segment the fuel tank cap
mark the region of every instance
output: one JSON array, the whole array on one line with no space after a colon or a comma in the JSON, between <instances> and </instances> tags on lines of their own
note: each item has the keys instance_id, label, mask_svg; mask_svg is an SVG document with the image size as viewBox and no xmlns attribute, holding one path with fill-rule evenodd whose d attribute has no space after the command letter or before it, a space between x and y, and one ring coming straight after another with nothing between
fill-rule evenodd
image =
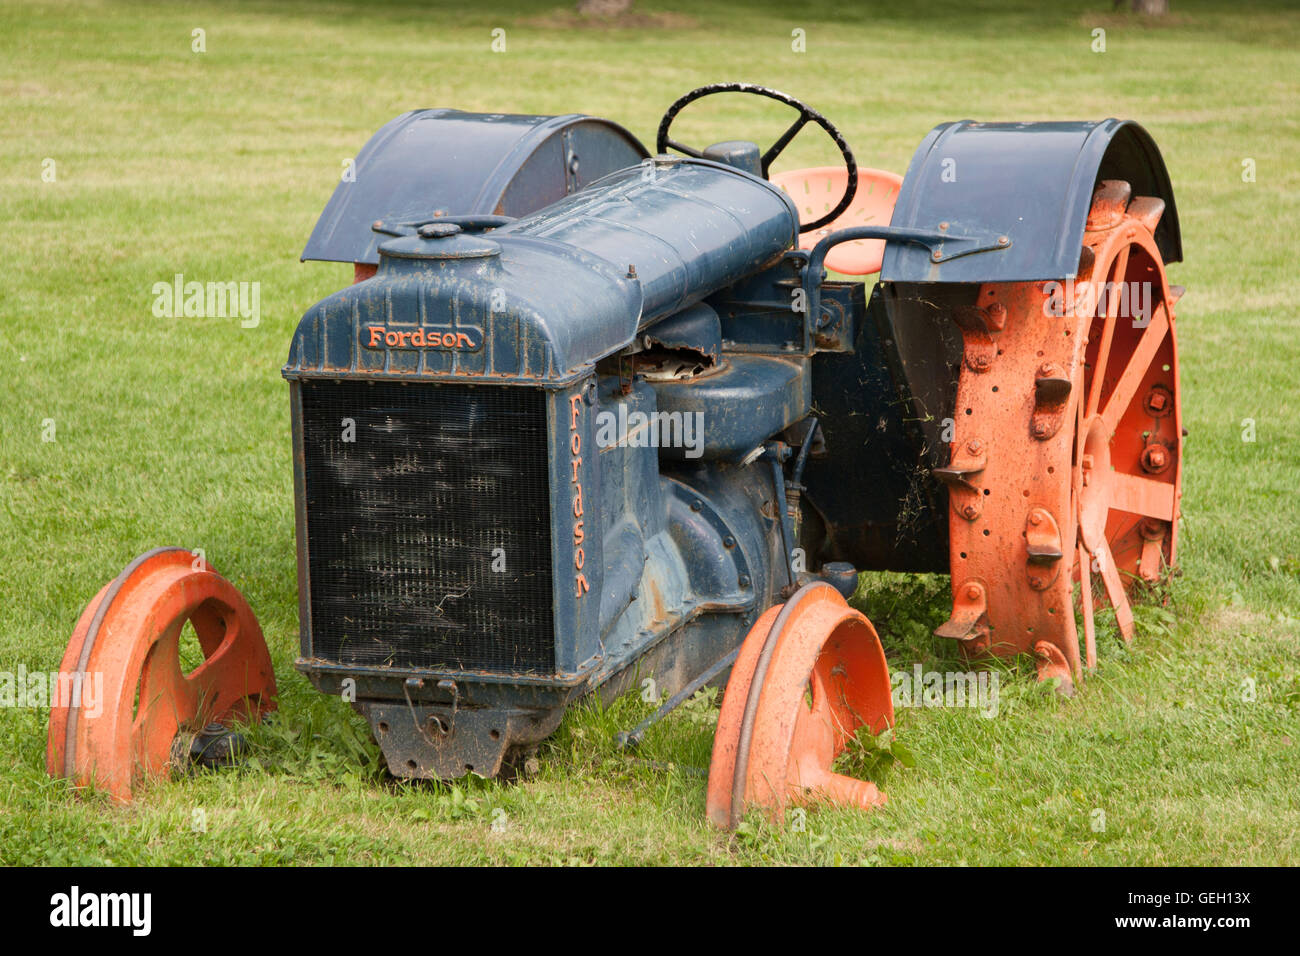
<instances>
[{"instance_id":1,"label":"fuel tank cap","mask_svg":"<svg viewBox=\"0 0 1300 956\"><path fill-rule=\"evenodd\" d=\"M435 222L421 224L411 232L386 241L379 246L379 254L397 258L441 260L485 258L500 255L500 246L495 242L482 236L465 233L461 225L454 222Z\"/></svg>"}]
</instances>

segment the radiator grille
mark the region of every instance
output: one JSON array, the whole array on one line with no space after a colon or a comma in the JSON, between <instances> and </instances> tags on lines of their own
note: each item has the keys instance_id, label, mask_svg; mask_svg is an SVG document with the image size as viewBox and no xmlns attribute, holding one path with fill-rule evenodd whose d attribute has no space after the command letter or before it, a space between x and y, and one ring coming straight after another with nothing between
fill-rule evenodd
<instances>
[{"instance_id":1,"label":"radiator grille","mask_svg":"<svg viewBox=\"0 0 1300 956\"><path fill-rule=\"evenodd\" d=\"M522 673L554 672L554 650L546 406L543 391L535 388L356 382L305 382L301 385L312 650L316 658L345 664ZM345 441L346 418L355 421L355 441Z\"/></svg>"}]
</instances>

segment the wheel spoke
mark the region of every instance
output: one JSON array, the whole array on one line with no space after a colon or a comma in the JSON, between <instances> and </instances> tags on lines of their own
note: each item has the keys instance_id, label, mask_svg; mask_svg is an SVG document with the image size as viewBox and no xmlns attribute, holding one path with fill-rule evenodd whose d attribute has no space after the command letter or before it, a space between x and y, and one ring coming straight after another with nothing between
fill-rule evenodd
<instances>
[{"instance_id":1,"label":"wheel spoke","mask_svg":"<svg viewBox=\"0 0 1300 956\"><path fill-rule=\"evenodd\" d=\"M1075 387L1072 392L1079 397L1076 402L1075 435L1071 473L1071 514L1079 516L1082 505L1082 469L1085 439L1085 395L1083 387ZM1080 369L1078 386L1083 386L1085 381L1084 372Z\"/></svg>"},{"instance_id":2,"label":"wheel spoke","mask_svg":"<svg viewBox=\"0 0 1300 956\"><path fill-rule=\"evenodd\" d=\"M1163 302L1155 307L1150 323L1144 331L1125 368L1116 383L1101 414L1109 430L1114 433L1135 396L1169 330L1169 319Z\"/></svg>"},{"instance_id":3,"label":"wheel spoke","mask_svg":"<svg viewBox=\"0 0 1300 956\"><path fill-rule=\"evenodd\" d=\"M252 669L247 655L241 647L240 635L237 624L217 651L193 672L188 679L196 698L195 709L202 709L206 719L213 715L219 715L230 706L248 695L257 685L256 676Z\"/></svg>"},{"instance_id":4,"label":"wheel spoke","mask_svg":"<svg viewBox=\"0 0 1300 956\"><path fill-rule=\"evenodd\" d=\"M1114 610L1118 627L1125 642L1130 642L1134 635L1134 622L1132 610L1119 572L1109 548L1103 548L1096 554L1109 600Z\"/></svg>"},{"instance_id":5,"label":"wheel spoke","mask_svg":"<svg viewBox=\"0 0 1300 956\"><path fill-rule=\"evenodd\" d=\"M1110 477L1110 505L1112 509L1165 521L1173 521L1175 506L1175 484L1114 471Z\"/></svg>"},{"instance_id":6,"label":"wheel spoke","mask_svg":"<svg viewBox=\"0 0 1300 956\"><path fill-rule=\"evenodd\" d=\"M1085 547L1080 540L1077 549L1081 587L1080 596L1084 622L1086 665L1089 670L1096 670L1096 643L1092 584L1090 570L1090 559Z\"/></svg>"},{"instance_id":7,"label":"wheel spoke","mask_svg":"<svg viewBox=\"0 0 1300 956\"><path fill-rule=\"evenodd\" d=\"M828 763L833 759L838 742L851 734L840 727L830 703L829 690L815 669L810 676L811 708L802 706L798 709L792 741L792 751L812 755L817 761Z\"/></svg>"},{"instance_id":8,"label":"wheel spoke","mask_svg":"<svg viewBox=\"0 0 1300 956\"><path fill-rule=\"evenodd\" d=\"M1088 417L1096 414L1099 403L1115 329L1118 319L1118 313L1122 295L1114 291L1117 282L1122 282L1126 272L1129 253L1129 249L1126 245L1118 254L1113 269L1108 271L1105 278L1109 285L1102 286L1107 306L1103 334L1098 350L1092 385L1088 395L1087 410Z\"/></svg>"},{"instance_id":9,"label":"wheel spoke","mask_svg":"<svg viewBox=\"0 0 1300 956\"><path fill-rule=\"evenodd\" d=\"M154 643L145 660L139 686L139 701L136 715L132 725L132 760L148 775L157 774L169 762L173 740L181 726L192 720L198 705L194 688L182 672L179 656L179 633L185 621L180 620Z\"/></svg>"},{"instance_id":10,"label":"wheel spoke","mask_svg":"<svg viewBox=\"0 0 1300 956\"><path fill-rule=\"evenodd\" d=\"M193 627L205 659L214 656L236 629L237 615L233 609L225 607L216 602L208 601L196 608L189 619Z\"/></svg>"},{"instance_id":11,"label":"wheel spoke","mask_svg":"<svg viewBox=\"0 0 1300 956\"><path fill-rule=\"evenodd\" d=\"M771 164L790 142L802 129L809 121L810 117L806 113L802 113L781 136L761 157L761 167L765 174Z\"/></svg>"},{"instance_id":12,"label":"wheel spoke","mask_svg":"<svg viewBox=\"0 0 1300 956\"><path fill-rule=\"evenodd\" d=\"M702 158L702 152L692 147L687 146L676 141L670 139L665 141L665 146L693 158Z\"/></svg>"},{"instance_id":13,"label":"wheel spoke","mask_svg":"<svg viewBox=\"0 0 1300 956\"><path fill-rule=\"evenodd\" d=\"M139 686L139 702L133 727L138 729L159 719L172 719L179 723L192 715L195 703L193 689L182 670L179 657L179 633L184 622L180 621L172 629L175 633L164 634L151 648L144 663Z\"/></svg>"}]
</instances>

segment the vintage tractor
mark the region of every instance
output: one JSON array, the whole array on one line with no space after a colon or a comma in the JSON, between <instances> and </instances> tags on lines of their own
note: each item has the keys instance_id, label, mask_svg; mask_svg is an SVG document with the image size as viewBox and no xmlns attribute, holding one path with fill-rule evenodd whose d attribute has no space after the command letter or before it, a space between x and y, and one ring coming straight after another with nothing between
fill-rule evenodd
<instances>
[{"instance_id":1,"label":"vintage tractor","mask_svg":"<svg viewBox=\"0 0 1300 956\"><path fill-rule=\"evenodd\" d=\"M579 697L613 696L652 677L667 711L700 687L727 677L708 788L709 818L726 827L755 804L775 813L806 794L866 807L884 799L873 785L832 773L832 760L861 725L878 732L894 720L886 661L872 624L845 601L866 568L951 574L953 615L937 632L972 656L1029 654L1068 691L1095 662L1094 609L1108 601L1125 641L1132 636L1131 590L1162 577L1175 562L1182 457L1174 303L1164 264L1182 257L1170 180L1154 140L1134 122L944 123L923 140L904 176L861 168L838 130L817 111L782 93L741 83L692 90L667 110L654 154L608 120L421 110L398 116L370 140L324 210L303 257L355 263L356 283L311 307L296 329L285 368L292 414L301 646L297 667L322 692L343 695L368 722L393 774L424 779L497 774L534 750ZM50 717L49 773L129 799L136 783L220 746L234 719L264 715L276 695L270 659L253 613L232 586L190 552L168 548L139 557L89 603L68 646L64 671L106 675L103 714L59 706ZM673 119L691 102L719 92L770 97L798 114L771 146L733 139L697 150L671 138ZM822 127L842 154L844 166L771 173L780 152L807 125ZM207 660L185 674L175 648L184 621L192 621Z\"/></svg>"}]
</instances>

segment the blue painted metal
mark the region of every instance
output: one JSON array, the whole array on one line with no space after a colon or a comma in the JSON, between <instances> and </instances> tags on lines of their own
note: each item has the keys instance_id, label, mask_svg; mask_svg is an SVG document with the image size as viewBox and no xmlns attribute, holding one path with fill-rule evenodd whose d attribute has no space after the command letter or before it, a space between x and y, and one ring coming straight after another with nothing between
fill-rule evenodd
<instances>
[{"instance_id":1,"label":"blue painted metal","mask_svg":"<svg viewBox=\"0 0 1300 956\"><path fill-rule=\"evenodd\" d=\"M767 182L723 165L697 160L660 160L624 170L535 214L489 232L470 234L442 221L383 242L377 276L334 294L308 310L295 332L285 377L359 375L381 378L470 378L508 382L558 382L578 376L592 363L627 345L642 327L688 307L708 295L777 260L796 239L797 213L788 196ZM451 335L455 347L422 347L412 343Z\"/></svg>"},{"instance_id":2,"label":"blue painted metal","mask_svg":"<svg viewBox=\"0 0 1300 956\"><path fill-rule=\"evenodd\" d=\"M840 231L808 253L797 250L798 212L786 194L750 172L757 150L747 143L718 144L707 159L650 158L618 127L584 117L508 117L430 110L405 116L381 130L358 158L358 182L388 173L395 188L338 189L307 248L326 258L379 262L375 275L312 306L296 329L283 375L291 382L301 591L307 592L305 513L323 503L306 501L301 416L303 379L401 380L435 403L442 385L541 390L544 396L555 652L553 674L351 666L312 657L310 608L304 600L302 671L325 692L338 693L348 678L395 772L408 776L457 776L468 765L488 774L553 731L565 706L584 693L613 697L650 675L667 694L719 676L758 615L819 566L845 590L854 583L853 568L946 570L946 500L928 477L939 448L939 413L957 378L949 319L980 281L1068 277L1075 267L1088 196L1097 177L1129 179L1136 193L1164 197L1168 211L1157 236L1168 260L1179 258L1176 214L1160 154L1141 127L1127 123L947 124L930 134L912 163L892 226ZM861 283L826 281L822 262L832 243L868 235L888 238L884 277L867 302ZM704 425L697 447L660 447L650 423L698 418ZM595 183L556 174L550 158L582 144L582 175L609 164ZM795 546L808 553L808 573L791 567ZM956 181L943 182L944 159L956 159Z\"/></svg>"},{"instance_id":3,"label":"blue painted metal","mask_svg":"<svg viewBox=\"0 0 1300 956\"><path fill-rule=\"evenodd\" d=\"M797 240L798 212L788 195L765 180L723 164L702 160L659 157L610 175L587 189L497 231L497 238L524 237L589 250L638 279L643 297L639 327L688 307L718 289L775 263Z\"/></svg>"},{"instance_id":4,"label":"blue painted metal","mask_svg":"<svg viewBox=\"0 0 1300 956\"><path fill-rule=\"evenodd\" d=\"M812 404L819 416L824 452L808 460L803 480L805 502L812 509L805 538L809 553L825 561L847 561L860 570L881 570L943 572L947 571L947 498L930 476L931 461L926 457L927 442L909 407L909 396L894 355L895 347L882 294L878 286L852 333L850 351L820 353L812 358Z\"/></svg>"},{"instance_id":5,"label":"blue painted metal","mask_svg":"<svg viewBox=\"0 0 1300 956\"><path fill-rule=\"evenodd\" d=\"M702 158L732 166L756 176L763 177L763 169L758 146L750 141L738 140L740 141L725 141L711 145L702 151Z\"/></svg>"},{"instance_id":6,"label":"blue painted metal","mask_svg":"<svg viewBox=\"0 0 1300 956\"><path fill-rule=\"evenodd\" d=\"M1098 122L982 123L966 120L937 126L917 148L907 172L891 221L892 226L934 231L947 222L950 233L962 235L999 235L1008 237L1010 248L998 256L970 256L936 261L921 247L888 242L881 272L882 282L993 282L1067 279L1076 274L1090 197L1099 178L1129 180L1135 194L1165 199L1166 210L1155 237L1166 262L1181 261L1181 242L1171 183L1160 153L1151 136L1136 122L1109 119Z\"/></svg>"},{"instance_id":7,"label":"blue painted metal","mask_svg":"<svg viewBox=\"0 0 1300 956\"><path fill-rule=\"evenodd\" d=\"M494 214L518 218L560 199L613 171L632 165L648 154L643 145L616 123L577 114L552 116L469 113L451 109L425 109L403 113L377 131L356 156L349 179L341 180L321 215L302 254L301 259L377 263L379 239L370 232L374 220L425 221L440 215Z\"/></svg>"},{"instance_id":8,"label":"blue painted metal","mask_svg":"<svg viewBox=\"0 0 1300 956\"><path fill-rule=\"evenodd\" d=\"M698 415L704 424L702 447L697 451L703 459L739 460L760 446L763 442L806 416L810 407L812 382L809 362L805 356L785 357L737 353L729 355L718 372L687 380L655 383L660 409L683 416ZM686 457L682 448L669 448L662 451L664 458Z\"/></svg>"},{"instance_id":9,"label":"blue painted metal","mask_svg":"<svg viewBox=\"0 0 1300 956\"><path fill-rule=\"evenodd\" d=\"M830 315L823 316L820 306L820 294L825 276L824 262L829 251L838 244L861 239L886 239L888 247L915 246L927 249L932 274L937 276L940 263L958 258L992 252L1006 253L1012 246L1012 240L1005 234L965 234L951 229L945 221L937 230L915 229L897 225L852 227L835 231L818 242L811 251L803 275L803 284L810 313L817 317L817 326L821 327L828 323ZM980 268L989 273L998 271L999 265L986 263Z\"/></svg>"},{"instance_id":10,"label":"blue painted metal","mask_svg":"<svg viewBox=\"0 0 1300 956\"><path fill-rule=\"evenodd\" d=\"M338 692L345 677L357 681L358 707L372 724L395 773L452 776L466 765L494 773L511 748L522 748L548 734L571 697L596 688L614 694L648 667L667 690L682 685L729 654L774 593L773 562L783 562L771 471L759 461L721 473L639 439L634 429L598 441L600 423L667 414L705 416L704 455L737 457L809 411L808 348L776 356L740 355L723 362L719 317L700 300L781 262L797 238L798 212L784 193L753 175L709 161L661 159L625 169L530 216L500 226L473 213L424 223L392 217L375 226L383 236L377 273L313 306L298 325L284 371L297 410L302 379L402 380L436 400L443 382L545 390L548 439L555 673L528 675L345 666L312 655L310 612L304 612L302 669L323 691ZM688 382L650 382L623 370L620 353L645 347L709 358L713 373ZM300 566L311 547L305 533L306 494L302 429L295 427ZM456 744L454 730L429 734L426 726L453 728L476 737Z\"/></svg>"},{"instance_id":11,"label":"blue painted metal","mask_svg":"<svg viewBox=\"0 0 1300 956\"><path fill-rule=\"evenodd\" d=\"M688 350L699 355L706 366L717 366L721 362L722 352L721 323L716 310L701 302L655 324L646 331L647 347L659 346L669 350Z\"/></svg>"}]
</instances>

